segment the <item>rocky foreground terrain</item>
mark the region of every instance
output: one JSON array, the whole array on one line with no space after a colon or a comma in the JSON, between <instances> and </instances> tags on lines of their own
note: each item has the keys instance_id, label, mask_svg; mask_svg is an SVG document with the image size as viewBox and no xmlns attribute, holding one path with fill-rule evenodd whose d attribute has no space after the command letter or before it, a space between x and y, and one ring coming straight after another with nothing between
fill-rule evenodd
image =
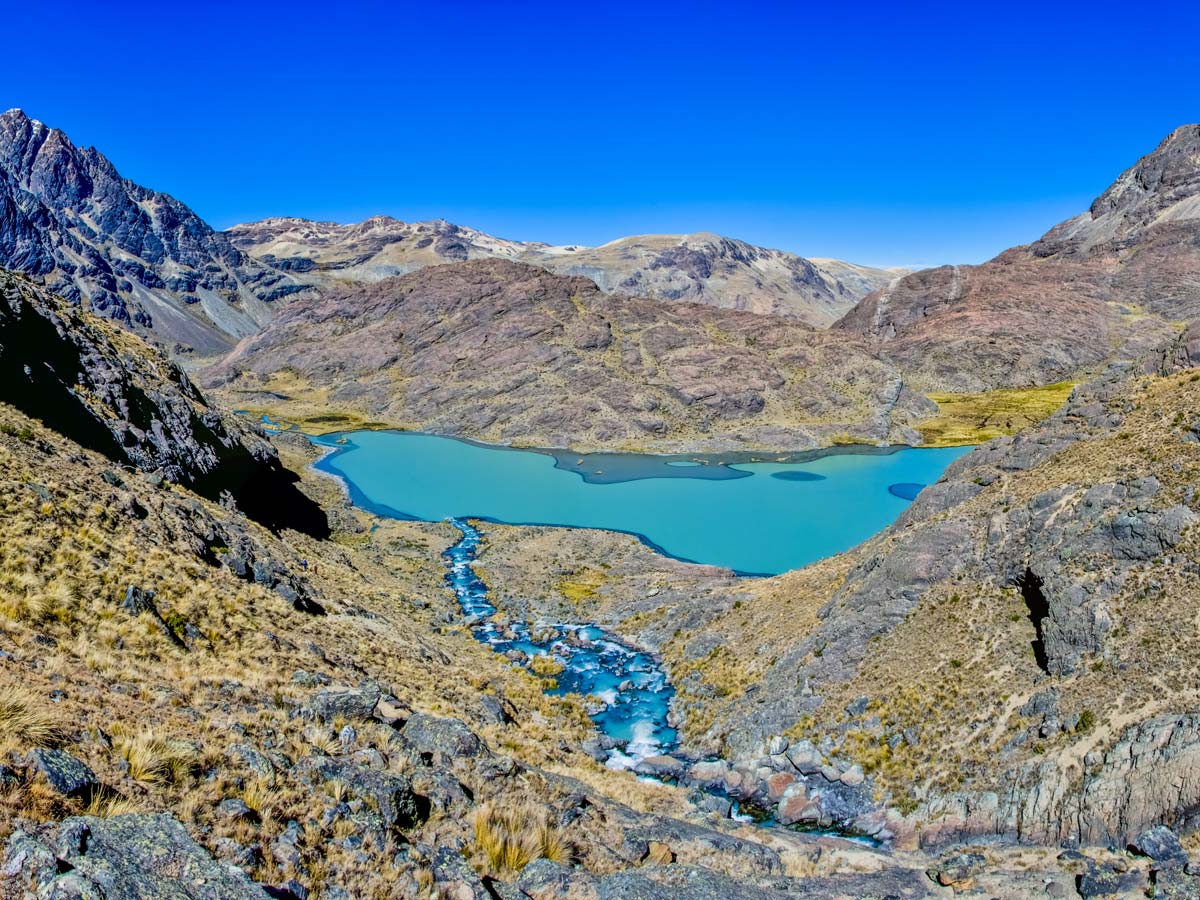
<instances>
[{"instance_id":1,"label":"rocky foreground terrain","mask_svg":"<svg viewBox=\"0 0 1200 900\"><path fill-rule=\"evenodd\" d=\"M832 324L865 295L905 274L905 270L884 270L831 259L809 259L709 233L682 235L647 235L622 238L597 247L509 241L443 221L408 223L381 216L349 225L292 218L275 218L233 227L226 234L234 245L268 264L294 273L318 286L341 281L368 282L408 273L427 266L478 259L499 259L529 263L562 275L580 275L595 281L602 291L794 317L820 328Z\"/></svg>"},{"instance_id":2,"label":"rocky foreground terrain","mask_svg":"<svg viewBox=\"0 0 1200 900\"><path fill-rule=\"evenodd\" d=\"M587 449L697 450L807 448L845 441L910 443L920 440L912 426L936 407L908 390L899 373L869 356L856 338L811 329L799 322L689 304L664 305L654 300L607 295L588 279L554 275L536 267L504 261L484 260L424 269L410 275L372 283L327 289L319 298L291 304L264 330L200 376L233 407L267 411L325 431L371 423L527 445Z\"/></svg>"},{"instance_id":3,"label":"rocky foreground terrain","mask_svg":"<svg viewBox=\"0 0 1200 900\"><path fill-rule=\"evenodd\" d=\"M1111 361L1133 358L1177 334L1200 315L1200 124L1176 128L1156 149L1120 176L1084 213L1057 226L1032 245L1015 248L980 266L947 266L911 274L865 298L836 327L869 337L881 357L896 365L924 390L971 391L1054 383L1098 372Z\"/></svg>"}]
</instances>

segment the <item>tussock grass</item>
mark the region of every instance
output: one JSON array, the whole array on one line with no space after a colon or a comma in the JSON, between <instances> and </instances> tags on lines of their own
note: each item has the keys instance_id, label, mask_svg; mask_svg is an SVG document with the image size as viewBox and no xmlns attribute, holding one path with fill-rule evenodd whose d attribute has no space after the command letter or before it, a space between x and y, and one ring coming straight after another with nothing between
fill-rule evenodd
<instances>
[{"instance_id":1,"label":"tussock grass","mask_svg":"<svg viewBox=\"0 0 1200 900\"><path fill-rule=\"evenodd\" d=\"M549 822L546 809L527 803L503 804L493 801L480 806L474 817L475 848L485 861L488 869L496 874L518 872L534 860L540 858L563 863L569 862L572 854L572 847L560 830Z\"/></svg>"},{"instance_id":2,"label":"tussock grass","mask_svg":"<svg viewBox=\"0 0 1200 900\"><path fill-rule=\"evenodd\" d=\"M196 767L197 757L195 749L185 742L170 739L150 728L133 734L117 733L114 737L114 746L128 763L131 777L138 781L153 783L178 783L184 781Z\"/></svg>"},{"instance_id":3,"label":"tussock grass","mask_svg":"<svg viewBox=\"0 0 1200 900\"><path fill-rule=\"evenodd\" d=\"M0 687L0 751L14 750L21 746L47 746L57 744L63 739L64 733L62 726L48 705L47 701L17 686Z\"/></svg>"},{"instance_id":4,"label":"tussock grass","mask_svg":"<svg viewBox=\"0 0 1200 900\"><path fill-rule=\"evenodd\" d=\"M144 811L141 806L136 802L111 791L100 791L93 794L88 804L83 811L83 815L106 819L122 815Z\"/></svg>"}]
</instances>

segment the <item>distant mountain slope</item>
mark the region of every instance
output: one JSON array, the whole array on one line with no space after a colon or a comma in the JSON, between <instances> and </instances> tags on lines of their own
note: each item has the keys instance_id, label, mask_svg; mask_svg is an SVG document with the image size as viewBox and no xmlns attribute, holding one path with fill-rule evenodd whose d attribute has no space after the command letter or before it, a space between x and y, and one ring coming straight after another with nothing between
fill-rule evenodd
<instances>
[{"instance_id":1,"label":"distant mountain slope","mask_svg":"<svg viewBox=\"0 0 1200 900\"><path fill-rule=\"evenodd\" d=\"M168 342L178 342L207 354L229 349L240 337L253 333L272 316L271 302L305 286L290 274L274 270L241 252L179 201L122 178L110 161L93 148L78 149L65 134L13 109L0 115L0 266L42 278L52 291L136 330Z\"/></svg>"},{"instance_id":2,"label":"distant mountain slope","mask_svg":"<svg viewBox=\"0 0 1200 900\"><path fill-rule=\"evenodd\" d=\"M712 234L648 235L622 238L599 247L563 246L509 241L442 221L407 223L386 217L375 217L358 224L347 225L290 218L269 219L232 228L227 233L234 245L262 260L317 283L333 280L367 281L407 273L429 265L474 259L499 258L535 264L558 274L587 276L608 293L620 292L670 301L685 300L726 308L794 316L820 328L829 325L871 291L889 283L904 271L880 270L835 260L811 260Z\"/></svg>"},{"instance_id":3,"label":"distant mountain slope","mask_svg":"<svg viewBox=\"0 0 1200 900\"><path fill-rule=\"evenodd\" d=\"M797 321L688 304L604 294L590 279L555 275L533 266L496 259L425 268L403 277L326 289L321 296L292 303L260 334L245 341L220 364L202 373L205 383L221 388L228 403L312 419L313 427L366 419L398 426L523 445L672 451L799 449L842 441L911 443L919 438L910 426L933 405L909 393L896 370L869 357L858 338L814 330Z\"/></svg>"},{"instance_id":4,"label":"distant mountain slope","mask_svg":"<svg viewBox=\"0 0 1200 900\"><path fill-rule=\"evenodd\" d=\"M1060 224L1032 245L1015 248L980 266L945 267L912 273L866 298L836 326L869 337L879 353L928 387L964 391L1055 382L1100 369L1114 359L1130 359L1180 332L1182 324L1200 317L1200 125L1186 125L1172 132L1156 149L1123 174L1082 214Z\"/></svg>"}]
</instances>

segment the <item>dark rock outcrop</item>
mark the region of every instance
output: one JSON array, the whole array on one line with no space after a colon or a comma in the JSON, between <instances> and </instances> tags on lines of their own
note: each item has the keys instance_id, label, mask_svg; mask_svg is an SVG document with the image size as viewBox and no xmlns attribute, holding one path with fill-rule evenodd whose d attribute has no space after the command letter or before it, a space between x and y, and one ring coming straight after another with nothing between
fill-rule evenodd
<instances>
[{"instance_id":1,"label":"dark rock outcrop","mask_svg":"<svg viewBox=\"0 0 1200 900\"><path fill-rule=\"evenodd\" d=\"M0 272L0 400L20 409L66 437L121 464L154 473L214 500L229 498L247 515L276 530L287 527L322 537L329 535L325 513L295 487L298 477L283 467L274 448L255 427L210 406L180 367L138 339L129 336L19 276Z\"/></svg>"}]
</instances>

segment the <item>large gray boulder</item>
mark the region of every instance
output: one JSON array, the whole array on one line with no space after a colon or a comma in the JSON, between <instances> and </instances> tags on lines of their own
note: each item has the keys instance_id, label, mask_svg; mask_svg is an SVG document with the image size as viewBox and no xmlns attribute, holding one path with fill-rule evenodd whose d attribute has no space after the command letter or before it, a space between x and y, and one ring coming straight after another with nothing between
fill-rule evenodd
<instances>
[{"instance_id":1,"label":"large gray boulder","mask_svg":"<svg viewBox=\"0 0 1200 900\"><path fill-rule=\"evenodd\" d=\"M180 823L166 814L130 814L107 819L77 816L41 833L17 830L8 842L0 880L10 879L35 893L39 900L200 900L268 900L268 894L238 869L217 862L195 843Z\"/></svg>"}]
</instances>

